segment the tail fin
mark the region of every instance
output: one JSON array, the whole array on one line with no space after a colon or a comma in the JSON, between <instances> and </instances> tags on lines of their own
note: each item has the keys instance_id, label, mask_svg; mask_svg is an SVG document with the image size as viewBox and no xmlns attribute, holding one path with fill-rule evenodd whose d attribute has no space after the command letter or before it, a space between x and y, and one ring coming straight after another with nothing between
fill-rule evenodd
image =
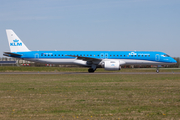
<instances>
[{"instance_id":1,"label":"tail fin","mask_svg":"<svg viewBox=\"0 0 180 120\"><path fill-rule=\"evenodd\" d=\"M26 46L19 38L14 32L13 30L9 29L6 30L6 31L9 44L10 50L12 52L21 52L30 51Z\"/></svg>"}]
</instances>

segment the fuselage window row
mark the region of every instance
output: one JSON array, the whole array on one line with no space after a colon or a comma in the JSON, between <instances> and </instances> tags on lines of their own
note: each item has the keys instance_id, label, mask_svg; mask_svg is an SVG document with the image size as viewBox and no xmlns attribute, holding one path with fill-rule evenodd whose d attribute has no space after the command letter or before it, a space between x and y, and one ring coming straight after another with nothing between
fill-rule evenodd
<instances>
[{"instance_id":1,"label":"fuselage window row","mask_svg":"<svg viewBox=\"0 0 180 120\"><path fill-rule=\"evenodd\" d=\"M145 57L143 56L147 57L150 57L150 55L138 55L138 57ZM117 57L121 57L124 56L125 58L126 55L117 55ZM78 55L77 56L91 56L93 55L80 55L82 54ZM131 55L131 57L137 57L137 55ZM46 56L53 56L53 55L54 54L49 54ZM41 56L45 56L47 55L42 53ZM65 56L62 54L63 55L58 54L58 56ZM113 56L116 57L115 55L110 55L111 58ZM94 55L94 56L98 56L99 58L100 55ZM57 56L56 53L54 56ZM103 57L104 55L102 55L100 56ZM76 56L77 55L74 55L71 56ZM105 55L106 57L109 55ZM129 55L127 55L127 57L129 57Z\"/></svg>"}]
</instances>

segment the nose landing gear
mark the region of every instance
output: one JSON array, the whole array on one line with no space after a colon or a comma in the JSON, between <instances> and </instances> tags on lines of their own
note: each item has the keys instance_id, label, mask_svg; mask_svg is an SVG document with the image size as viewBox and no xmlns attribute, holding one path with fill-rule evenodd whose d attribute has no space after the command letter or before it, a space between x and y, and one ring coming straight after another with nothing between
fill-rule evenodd
<instances>
[{"instance_id":1,"label":"nose landing gear","mask_svg":"<svg viewBox=\"0 0 180 120\"><path fill-rule=\"evenodd\" d=\"M157 68L156 72L159 73L159 68L157 64Z\"/></svg>"}]
</instances>

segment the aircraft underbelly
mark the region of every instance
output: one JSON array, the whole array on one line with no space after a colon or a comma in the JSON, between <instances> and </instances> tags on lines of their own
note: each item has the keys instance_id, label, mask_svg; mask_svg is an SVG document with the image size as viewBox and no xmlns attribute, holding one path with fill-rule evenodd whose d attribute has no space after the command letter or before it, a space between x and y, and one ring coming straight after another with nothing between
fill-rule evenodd
<instances>
[{"instance_id":1,"label":"aircraft underbelly","mask_svg":"<svg viewBox=\"0 0 180 120\"><path fill-rule=\"evenodd\" d=\"M51 64L55 64L70 65L85 65L86 67L86 61L74 59L27 59L27 60L35 62L44 63Z\"/></svg>"},{"instance_id":2,"label":"aircraft underbelly","mask_svg":"<svg viewBox=\"0 0 180 120\"><path fill-rule=\"evenodd\" d=\"M133 59L129 60L131 59L127 59L123 61L127 62L126 63L126 65L166 65L164 64L168 65L166 64L172 64L170 63L160 62L156 61L142 60L131 60Z\"/></svg>"},{"instance_id":3,"label":"aircraft underbelly","mask_svg":"<svg viewBox=\"0 0 180 120\"><path fill-rule=\"evenodd\" d=\"M70 65L79 65L88 66L87 63L87 61L80 60L76 59L25 59L27 60L35 62L50 64L55 64ZM142 60L126 59L115 59L119 61L123 61L126 63L122 65L164 65L171 64L173 63L158 62L156 61ZM104 59L105 61L110 60L116 60L114 59Z\"/></svg>"}]
</instances>

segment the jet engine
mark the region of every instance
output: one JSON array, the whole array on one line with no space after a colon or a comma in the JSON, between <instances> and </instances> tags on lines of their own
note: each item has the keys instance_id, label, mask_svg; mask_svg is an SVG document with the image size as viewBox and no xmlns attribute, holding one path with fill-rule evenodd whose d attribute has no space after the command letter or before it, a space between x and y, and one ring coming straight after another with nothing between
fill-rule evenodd
<instances>
[{"instance_id":1,"label":"jet engine","mask_svg":"<svg viewBox=\"0 0 180 120\"><path fill-rule=\"evenodd\" d=\"M105 70L120 70L121 69L120 62L118 61L104 61L102 65L102 68L103 66Z\"/></svg>"}]
</instances>

